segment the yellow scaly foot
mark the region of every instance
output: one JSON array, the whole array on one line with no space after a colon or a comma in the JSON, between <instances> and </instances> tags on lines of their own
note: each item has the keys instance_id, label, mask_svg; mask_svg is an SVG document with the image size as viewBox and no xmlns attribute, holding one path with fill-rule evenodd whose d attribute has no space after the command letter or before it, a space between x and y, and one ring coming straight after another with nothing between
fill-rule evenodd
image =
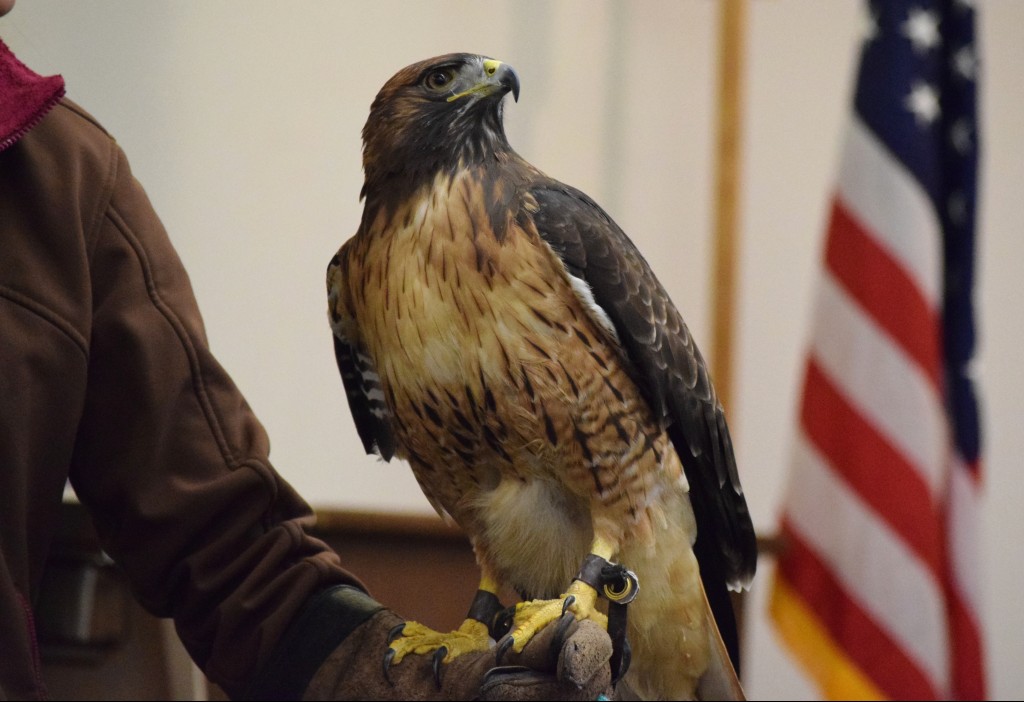
<instances>
[{"instance_id":1,"label":"yellow scaly foot","mask_svg":"<svg viewBox=\"0 0 1024 702\"><path fill-rule=\"evenodd\" d=\"M394 628L387 637L389 647L384 656L383 668L386 679L391 665L399 664L408 654L424 655L433 653L433 669L435 681L440 689L441 666L468 652L488 650L492 644L487 624L502 607L495 593L497 588L493 579L485 576L474 599L467 617L457 630L449 632L439 632L417 622L409 621Z\"/></svg>"},{"instance_id":2,"label":"yellow scaly foot","mask_svg":"<svg viewBox=\"0 0 1024 702\"><path fill-rule=\"evenodd\" d=\"M501 643L498 653L498 661L510 647L519 654L534 636L546 626L559 619L568 612L573 614L577 620L591 619L607 630L607 616L596 608L598 594L595 588L583 580L588 579L581 574L558 599L550 600L535 600L517 604L512 633ZM595 557L600 561L608 562L617 549L612 541L598 536L593 542L590 555L583 564Z\"/></svg>"},{"instance_id":3,"label":"yellow scaly foot","mask_svg":"<svg viewBox=\"0 0 1024 702\"><path fill-rule=\"evenodd\" d=\"M566 592L557 599L549 600L534 600L517 604L512 633L502 642L499 658L510 648L517 653L521 652L532 638L546 626L559 619L567 612L572 613L577 620L590 619L607 629L607 617L596 608L597 593L594 588L576 579L570 586Z\"/></svg>"},{"instance_id":4,"label":"yellow scaly foot","mask_svg":"<svg viewBox=\"0 0 1024 702\"><path fill-rule=\"evenodd\" d=\"M466 619L457 630L449 632L439 632L414 621L407 622L392 632L392 638L389 642L386 667L399 663L409 653L421 655L434 653L439 663L448 663L455 658L468 652L488 649L490 644L490 636L486 625L473 619Z\"/></svg>"}]
</instances>

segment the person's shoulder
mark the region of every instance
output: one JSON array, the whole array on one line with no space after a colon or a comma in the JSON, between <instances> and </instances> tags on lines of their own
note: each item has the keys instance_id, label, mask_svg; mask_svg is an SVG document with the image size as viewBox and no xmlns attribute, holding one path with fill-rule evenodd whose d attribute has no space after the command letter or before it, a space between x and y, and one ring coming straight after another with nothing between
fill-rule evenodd
<instances>
[{"instance_id":1,"label":"person's shoulder","mask_svg":"<svg viewBox=\"0 0 1024 702\"><path fill-rule=\"evenodd\" d=\"M117 143L96 118L72 100L64 97L22 139L19 145L28 158L41 166L33 171L43 182L38 186L58 194L70 188L86 192L95 192L105 199L104 192L108 195L119 172L123 170L121 163L121 151Z\"/></svg>"},{"instance_id":2,"label":"person's shoulder","mask_svg":"<svg viewBox=\"0 0 1024 702\"><path fill-rule=\"evenodd\" d=\"M113 139L100 122L87 111L71 99L64 97L58 102L53 111L53 118L65 122L84 132L94 132L97 138Z\"/></svg>"},{"instance_id":3,"label":"person's shoulder","mask_svg":"<svg viewBox=\"0 0 1024 702\"><path fill-rule=\"evenodd\" d=\"M52 144L65 154L76 153L83 151L106 155L110 152L114 139L94 116L65 96L53 108L26 136Z\"/></svg>"}]
</instances>

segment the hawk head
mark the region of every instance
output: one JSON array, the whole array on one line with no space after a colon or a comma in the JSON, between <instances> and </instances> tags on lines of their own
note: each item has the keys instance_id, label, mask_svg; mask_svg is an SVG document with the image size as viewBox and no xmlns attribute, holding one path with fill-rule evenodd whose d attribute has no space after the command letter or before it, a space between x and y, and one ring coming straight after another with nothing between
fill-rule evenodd
<instances>
[{"instance_id":1,"label":"hawk head","mask_svg":"<svg viewBox=\"0 0 1024 702\"><path fill-rule=\"evenodd\" d=\"M502 99L510 91L517 100L520 84L516 72L508 65L488 57L465 53L454 53L415 63L399 71L383 86L371 106L368 119L363 129L363 163L365 179L361 197L372 197L386 181L388 194L404 195L441 171L452 171L510 150L502 124Z\"/></svg>"}]
</instances>

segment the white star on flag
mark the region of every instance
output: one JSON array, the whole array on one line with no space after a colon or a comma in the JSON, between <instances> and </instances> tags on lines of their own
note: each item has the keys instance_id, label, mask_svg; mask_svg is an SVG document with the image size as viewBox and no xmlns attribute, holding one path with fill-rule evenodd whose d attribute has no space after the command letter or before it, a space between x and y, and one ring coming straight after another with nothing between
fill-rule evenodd
<instances>
[{"instance_id":1,"label":"white star on flag","mask_svg":"<svg viewBox=\"0 0 1024 702\"><path fill-rule=\"evenodd\" d=\"M954 53L952 61L954 72L959 76L967 80L973 80L976 74L977 64L977 59L971 46L965 46Z\"/></svg>"},{"instance_id":2,"label":"white star on flag","mask_svg":"<svg viewBox=\"0 0 1024 702\"><path fill-rule=\"evenodd\" d=\"M905 101L905 105L915 116L919 124L930 124L940 115L940 107L938 97L934 88L927 84L916 81Z\"/></svg>"},{"instance_id":3,"label":"white star on flag","mask_svg":"<svg viewBox=\"0 0 1024 702\"><path fill-rule=\"evenodd\" d=\"M862 27L861 32L862 36L862 40L866 43L873 41L878 37L879 32L878 19L874 13L867 9L862 16Z\"/></svg>"},{"instance_id":4,"label":"white star on flag","mask_svg":"<svg viewBox=\"0 0 1024 702\"><path fill-rule=\"evenodd\" d=\"M951 143L957 151L962 154L967 153L972 146L972 127L968 120L961 118L956 121L950 129L950 139Z\"/></svg>"},{"instance_id":5,"label":"white star on flag","mask_svg":"<svg viewBox=\"0 0 1024 702\"><path fill-rule=\"evenodd\" d=\"M938 30L938 19L933 12L923 10L916 8L909 11L907 20L903 25L903 34L911 41L916 52L922 52L936 47L940 41L940 34Z\"/></svg>"}]
</instances>

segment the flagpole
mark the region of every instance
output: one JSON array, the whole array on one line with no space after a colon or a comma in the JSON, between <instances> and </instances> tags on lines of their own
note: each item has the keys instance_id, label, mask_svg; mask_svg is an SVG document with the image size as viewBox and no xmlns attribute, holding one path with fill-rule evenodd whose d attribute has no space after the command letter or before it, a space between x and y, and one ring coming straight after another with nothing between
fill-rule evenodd
<instances>
[{"instance_id":1,"label":"flagpole","mask_svg":"<svg viewBox=\"0 0 1024 702\"><path fill-rule=\"evenodd\" d=\"M721 0L718 27L717 124L714 183L713 261L710 293L712 309L711 352L710 367L719 400L727 411L731 407L733 387L732 377L733 333L735 310L737 240L742 122L742 96L744 65L744 42L746 15L746 0ZM734 612L742 643L745 620L745 604L743 595L731 593Z\"/></svg>"},{"instance_id":2,"label":"flagpole","mask_svg":"<svg viewBox=\"0 0 1024 702\"><path fill-rule=\"evenodd\" d=\"M711 286L712 313L711 370L719 400L726 409L730 408L733 397L733 334L736 311L736 271L741 160L742 106L745 50L746 0L721 0L718 26L717 125L715 164L714 222L713 227L714 244Z\"/></svg>"}]
</instances>

